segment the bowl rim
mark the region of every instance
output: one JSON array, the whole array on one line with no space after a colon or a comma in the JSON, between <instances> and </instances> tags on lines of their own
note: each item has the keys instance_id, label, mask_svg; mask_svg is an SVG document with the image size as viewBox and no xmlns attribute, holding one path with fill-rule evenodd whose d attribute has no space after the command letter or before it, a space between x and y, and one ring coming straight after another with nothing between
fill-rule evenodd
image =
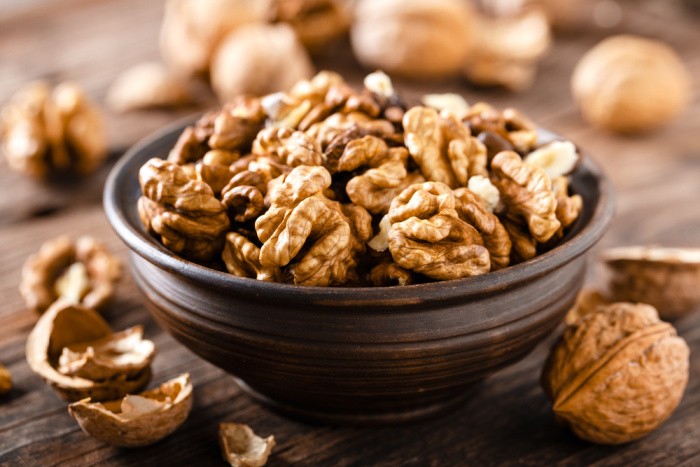
<instances>
[{"instance_id":1,"label":"bowl rim","mask_svg":"<svg viewBox=\"0 0 700 467\"><path fill-rule=\"evenodd\" d=\"M265 296L272 300L276 299L304 303L311 299L318 301L361 303L393 301L411 303L417 303L433 298L452 300L487 294L535 279L572 261L586 252L603 236L615 214L615 198L612 183L595 162L579 147L580 163L598 182L599 198L589 222L571 238L548 251L521 263L474 277L401 286L361 287L335 287L303 286L238 277L226 272L216 270L185 259L168 250L155 239L149 239L129 222L119 200L120 187L128 186L122 183L134 159L150 146L193 123L202 113L198 113L177 120L143 138L127 150L111 170L105 184L103 194L103 205L106 216L113 229L130 250L161 269L175 274L192 282L205 284L209 287L248 295ZM537 132L549 138L561 138L555 133L540 127Z\"/></svg>"}]
</instances>

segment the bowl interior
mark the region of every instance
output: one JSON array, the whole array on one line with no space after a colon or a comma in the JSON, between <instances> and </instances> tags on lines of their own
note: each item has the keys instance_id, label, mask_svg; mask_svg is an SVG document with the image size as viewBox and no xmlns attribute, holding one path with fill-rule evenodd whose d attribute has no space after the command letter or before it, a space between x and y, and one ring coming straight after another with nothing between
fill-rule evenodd
<instances>
[{"instance_id":1,"label":"bowl interior","mask_svg":"<svg viewBox=\"0 0 700 467\"><path fill-rule=\"evenodd\" d=\"M362 302L394 300L398 303L424 299L428 296L447 300L470 294L487 293L538 277L578 257L591 247L604 233L612 218L614 211L613 191L609 181L594 162L583 153L581 164L572 177L571 189L583 197L583 209L578 219L556 247L532 259L501 270L470 278L398 287L315 287L265 282L233 276L184 259L171 252L147 232L140 222L136 205L141 192L138 180L138 170L151 157L165 158L184 128L194 122L197 117L187 117L144 139L129 150L114 167L105 186L104 201L106 214L115 231L133 251L155 265L195 282L206 283L213 287L234 290L239 294L265 295L272 300L281 299L302 302L312 296L321 300ZM546 130L539 129L540 143L562 138Z\"/></svg>"}]
</instances>

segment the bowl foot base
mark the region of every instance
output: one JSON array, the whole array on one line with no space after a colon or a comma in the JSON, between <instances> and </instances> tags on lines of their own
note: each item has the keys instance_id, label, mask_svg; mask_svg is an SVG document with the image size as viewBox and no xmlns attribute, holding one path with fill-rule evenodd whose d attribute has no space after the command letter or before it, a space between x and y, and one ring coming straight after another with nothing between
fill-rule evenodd
<instances>
[{"instance_id":1,"label":"bowl foot base","mask_svg":"<svg viewBox=\"0 0 700 467\"><path fill-rule=\"evenodd\" d=\"M271 409L289 418L314 424L350 426L378 426L419 421L439 416L463 404L475 394L481 385L479 380L454 396L444 399L439 402L419 407L399 411L371 412L354 411L350 412L337 412L318 410L295 406L273 400L252 388L241 379L234 377L235 381L241 389L257 401Z\"/></svg>"}]
</instances>

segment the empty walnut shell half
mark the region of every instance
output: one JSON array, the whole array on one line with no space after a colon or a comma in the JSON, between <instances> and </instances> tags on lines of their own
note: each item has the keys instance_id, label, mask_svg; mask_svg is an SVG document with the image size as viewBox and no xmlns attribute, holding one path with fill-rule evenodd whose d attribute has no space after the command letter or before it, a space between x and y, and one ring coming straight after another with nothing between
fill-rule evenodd
<instances>
[{"instance_id":1,"label":"empty walnut shell half","mask_svg":"<svg viewBox=\"0 0 700 467\"><path fill-rule=\"evenodd\" d=\"M672 414L680 402L688 380L689 362L689 349L684 340L677 336L673 326L659 320L656 310L649 305L620 302L599 307L566 328L563 335L551 351L543 372L542 381L545 392L552 402L554 412L558 420L570 426L574 433L583 439L600 444L619 444L631 441L646 435L655 429Z\"/></svg>"},{"instance_id":2,"label":"empty walnut shell half","mask_svg":"<svg viewBox=\"0 0 700 467\"><path fill-rule=\"evenodd\" d=\"M673 248L633 246L609 249L603 253L602 258L612 274L609 286L612 296L616 300L647 303L657 308L661 317L665 319L676 319L697 308L700 303L700 248Z\"/></svg>"},{"instance_id":3,"label":"empty walnut shell half","mask_svg":"<svg viewBox=\"0 0 700 467\"><path fill-rule=\"evenodd\" d=\"M85 433L107 444L120 447L137 447L152 444L169 435L182 425L189 415L192 406L193 392L189 374L186 373L164 383L160 387L134 395L126 395L123 399L104 402L93 402L88 398L69 405L68 412L78 423Z\"/></svg>"},{"instance_id":4,"label":"empty walnut shell half","mask_svg":"<svg viewBox=\"0 0 700 467\"><path fill-rule=\"evenodd\" d=\"M147 384L151 376L150 366L155 350L153 343L142 339L142 329L138 327L114 334L109 326L97 312L82 306L59 300L42 315L29 335L26 346L26 358L31 369L48 383L63 400L74 401L89 397L95 400L111 400L139 390Z\"/></svg>"},{"instance_id":5,"label":"empty walnut shell half","mask_svg":"<svg viewBox=\"0 0 700 467\"><path fill-rule=\"evenodd\" d=\"M233 423L221 423L219 430L219 440L224 459L232 466L237 467L260 467L265 465L270 453L275 445L275 440L274 436L263 438L257 436L249 426L243 424Z\"/></svg>"},{"instance_id":6,"label":"empty walnut shell half","mask_svg":"<svg viewBox=\"0 0 700 467\"><path fill-rule=\"evenodd\" d=\"M20 291L28 307L40 313L44 311L59 298L91 308L99 308L111 298L115 285L121 274L121 263L102 243L91 237L84 236L73 242L70 238L63 236L44 243L38 252L27 259L23 267Z\"/></svg>"}]
</instances>

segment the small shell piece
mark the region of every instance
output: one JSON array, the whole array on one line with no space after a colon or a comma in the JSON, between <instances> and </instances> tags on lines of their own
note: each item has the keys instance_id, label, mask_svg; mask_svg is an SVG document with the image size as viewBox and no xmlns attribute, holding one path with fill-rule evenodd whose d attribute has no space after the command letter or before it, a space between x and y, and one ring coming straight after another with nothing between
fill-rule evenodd
<instances>
[{"instance_id":1,"label":"small shell piece","mask_svg":"<svg viewBox=\"0 0 700 467\"><path fill-rule=\"evenodd\" d=\"M110 400L138 390L147 384L151 376L150 366L155 350L152 342L142 339L142 329L137 327L114 335L109 326L96 311L59 299L42 315L27 339L26 356L30 368L50 385L63 400L73 401L88 397L96 400Z\"/></svg>"},{"instance_id":2,"label":"small shell piece","mask_svg":"<svg viewBox=\"0 0 700 467\"><path fill-rule=\"evenodd\" d=\"M4 365L0 364L0 396L7 394L11 390L12 386L12 377L9 371Z\"/></svg>"},{"instance_id":3,"label":"small shell piece","mask_svg":"<svg viewBox=\"0 0 700 467\"><path fill-rule=\"evenodd\" d=\"M136 447L150 445L169 435L182 425L188 416L192 406L193 390L189 375L186 373L164 383L158 388L144 392L138 395L126 395L122 400L113 400L103 403L93 402L88 398L69 405L68 412L78 423L85 433L107 444L120 447Z\"/></svg>"},{"instance_id":4,"label":"small shell piece","mask_svg":"<svg viewBox=\"0 0 700 467\"><path fill-rule=\"evenodd\" d=\"M612 273L609 288L614 300L621 300L647 303L656 307L663 319L676 319L693 310L700 304L700 248L669 248L649 246L632 246L609 249L603 252L602 259Z\"/></svg>"},{"instance_id":5,"label":"small shell piece","mask_svg":"<svg viewBox=\"0 0 700 467\"><path fill-rule=\"evenodd\" d=\"M228 422L230 423L220 423L219 434L219 440L224 459L233 467L260 467L265 465L270 454L276 443L273 435L266 438L262 438L256 435L248 425Z\"/></svg>"},{"instance_id":6,"label":"small shell piece","mask_svg":"<svg viewBox=\"0 0 700 467\"><path fill-rule=\"evenodd\" d=\"M20 285L20 291L28 307L40 313L44 311L59 298L91 308L100 308L111 298L116 283L121 275L121 262L100 242L92 237L84 236L74 242L65 235L44 243L38 252L27 259L22 269L22 279Z\"/></svg>"},{"instance_id":7,"label":"small shell piece","mask_svg":"<svg viewBox=\"0 0 700 467\"><path fill-rule=\"evenodd\" d=\"M621 444L643 437L655 429L672 414L680 402L688 380L689 366L689 350L685 341L677 335L673 326L660 320L655 309L647 304L611 303L583 316L565 329L563 336L553 348L543 371L542 380L545 392L551 401L555 415L562 422L570 426L574 433L583 439L600 444Z\"/></svg>"}]
</instances>

